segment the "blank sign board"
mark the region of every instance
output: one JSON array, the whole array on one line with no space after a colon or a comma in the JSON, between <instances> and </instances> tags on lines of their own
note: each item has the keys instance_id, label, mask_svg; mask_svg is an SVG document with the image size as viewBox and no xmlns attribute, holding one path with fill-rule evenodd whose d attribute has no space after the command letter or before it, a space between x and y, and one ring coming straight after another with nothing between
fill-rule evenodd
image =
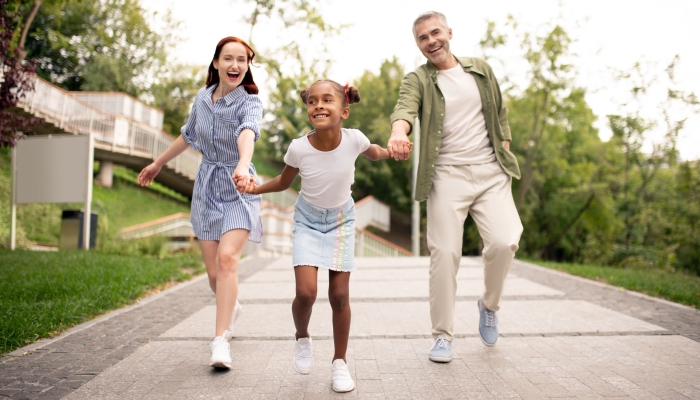
<instances>
[{"instance_id":1,"label":"blank sign board","mask_svg":"<svg viewBox=\"0 0 700 400\"><path fill-rule=\"evenodd\" d=\"M15 200L17 204L40 203L59 203L84 202L87 196L88 184L88 173L92 173L92 166L88 159L90 155L90 138L86 136L60 135L50 136L33 136L17 142L16 149L16 185Z\"/></svg>"}]
</instances>

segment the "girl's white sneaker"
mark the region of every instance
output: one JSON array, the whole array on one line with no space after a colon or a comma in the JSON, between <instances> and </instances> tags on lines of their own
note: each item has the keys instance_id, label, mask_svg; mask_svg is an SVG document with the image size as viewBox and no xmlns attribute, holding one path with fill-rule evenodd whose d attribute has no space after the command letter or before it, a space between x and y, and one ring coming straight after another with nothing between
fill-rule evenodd
<instances>
[{"instance_id":1,"label":"girl's white sneaker","mask_svg":"<svg viewBox=\"0 0 700 400\"><path fill-rule=\"evenodd\" d=\"M293 360L293 366L296 372L302 374L310 374L313 364L313 358L311 346L312 342L311 338L300 338L295 341L295 348Z\"/></svg>"},{"instance_id":2,"label":"girl's white sneaker","mask_svg":"<svg viewBox=\"0 0 700 400\"><path fill-rule=\"evenodd\" d=\"M335 392L350 392L355 388L355 384L350 374L346 363L341 359L337 359L333 361L332 368L332 387Z\"/></svg>"},{"instance_id":3,"label":"girl's white sneaker","mask_svg":"<svg viewBox=\"0 0 700 400\"><path fill-rule=\"evenodd\" d=\"M228 335L228 331L225 331L223 335L215 337L213 341L210 343L211 355L210 362L210 366L217 368L225 368L230 369L232 360L230 353L230 346L227 340Z\"/></svg>"}]
</instances>

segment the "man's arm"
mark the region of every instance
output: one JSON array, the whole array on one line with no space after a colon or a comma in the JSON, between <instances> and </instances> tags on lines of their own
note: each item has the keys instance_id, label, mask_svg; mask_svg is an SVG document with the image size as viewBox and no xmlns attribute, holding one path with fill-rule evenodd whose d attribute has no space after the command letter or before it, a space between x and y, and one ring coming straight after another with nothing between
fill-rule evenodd
<instances>
[{"instance_id":1,"label":"man's arm","mask_svg":"<svg viewBox=\"0 0 700 400\"><path fill-rule=\"evenodd\" d=\"M501 94L500 87L492 69L488 66L491 72L491 76L494 88L494 91L498 108L499 123L505 140L503 144L504 148L509 149L512 138L511 132L507 118L507 110Z\"/></svg>"},{"instance_id":2,"label":"man's arm","mask_svg":"<svg viewBox=\"0 0 700 400\"><path fill-rule=\"evenodd\" d=\"M416 72L411 72L404 77L400 89L398 101L390 118L392 127L392 133L387 145L387 149L390 156L396 160L407 160L410 154L412 143L407 139L412 130L412 125L416 118L421 105L420 84Z\"/></svg>"}]
</instances>

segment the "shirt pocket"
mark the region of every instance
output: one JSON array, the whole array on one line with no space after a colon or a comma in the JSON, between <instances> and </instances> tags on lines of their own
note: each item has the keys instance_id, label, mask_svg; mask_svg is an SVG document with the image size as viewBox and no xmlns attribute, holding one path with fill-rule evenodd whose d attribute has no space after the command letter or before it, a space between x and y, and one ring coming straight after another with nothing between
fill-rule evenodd
<instances>
[{"instance_id":1,"label":"shirt pocket","mask_svg":"<svg viewBox=\"0 0 700 400\"><path fill-rule=\"evenodd\" d=\"M240 124L238 120L224 118L220 117L219 119L223 129L228 132L235 133L238 128Z\"/></svg>"}]
</instances>

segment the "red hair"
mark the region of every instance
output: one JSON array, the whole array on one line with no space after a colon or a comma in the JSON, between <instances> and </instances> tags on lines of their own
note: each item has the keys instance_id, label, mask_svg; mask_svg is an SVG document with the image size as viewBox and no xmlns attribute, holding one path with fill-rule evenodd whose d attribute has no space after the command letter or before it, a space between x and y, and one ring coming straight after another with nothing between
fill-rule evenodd
<instances>
[{"instance_id":1,"label":"red hair","mask_svg":"<svg viewBox=\"0 0 700 400\"><path fill-rule=\"evenodd\" d=\"M219 83L220 79L217 71L214 66L214 60L218 60L222 49L226 44L234 42L242 44L246 48L247 56L247 62L249 67L245 75L241 84L248 94L258 94L259 90L253 79L252 73L250 66L255 57L255 53L249 45L243 40L233 36L229 36L220 40L216 47L214 55L209 67L206 82L206 87L208 88L213 85Z\"/></svg>"}]
</instances>

